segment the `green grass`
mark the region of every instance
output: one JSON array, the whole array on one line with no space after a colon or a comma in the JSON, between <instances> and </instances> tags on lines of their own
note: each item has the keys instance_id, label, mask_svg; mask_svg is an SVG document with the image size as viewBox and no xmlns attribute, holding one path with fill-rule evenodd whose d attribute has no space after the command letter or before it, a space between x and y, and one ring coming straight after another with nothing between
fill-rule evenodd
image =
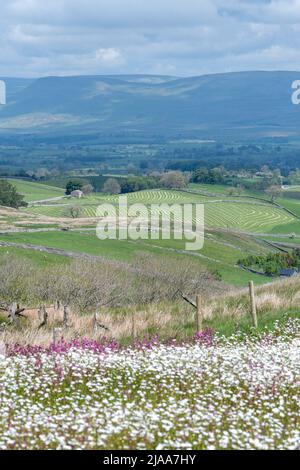
<instances>
[{"instance_id":1,"label":"green grass","mask_svg":"<svg viewBox=\"0 0 300 470\"><path fill-rule=\"evenodd\" d=\"M214 184L205 184L191 183L188 185L188 189L198 191L202 191L206 193L217 194L228 196L230 196L231 191L233 190L233 195L237 196L241 196L256 197L261 198L268 199L265 194L261 191L252 189L245 189L239 194L237 189L232 187L228 185Z\"/></svg>"},{"instance_id":2,"label":"green grass","mask_svg":"<svg viewBox=\"0 0 300 470\"><path fill-rule=\"evenodd\" d=\"M208 231L203 250L196 254L200 264L213 271L219 272L225 281L237 285L245 285L249 279L250 274L235 266L237 261L249 254L264 254L271 249L249 237L245 237L237 232L260 234L288 234L294 232L300 237L300 223L295 217L283 210L274 206L267 201L263 202L248 197L264 197L264 192L244 191L247 197L238 199L235 195L229 195L230 187L221 185L190 185L190 189L197 189L216 194L211 196L171 190L149 190L127 194L128 204L141 203L148 207L152 204L164 204L204 203L205 212L205 226ZM185 250L184 241L168 240L151 240L132 242L113 240L100 241L96 238L95 233L64 232L59 231L46 233L12 234L0 237L19 243L29 243L94 255L128 262L132 262L140 251L154 253L162 256L190 256L191 252L179 254L176 250ZM68 207L75 204L80 205L83 210L82 217L90 218L96 216L98 205L105 203L113 204L112 215L118 202L118 195L111 196L100 193L95 193L80 200L66 199L55 201L49 205L35 206L27 208L26 212L54 217L65 217ZM60 188L48 187L43 184L26 182L19 180L15 182L27 195L27 199L35 200L64 194ZM282 198L279 203L292 210L298 210L300 206L296 200ZM259 284L266 282L269 278L253 275L254 280ZM229 231L235 230L236 234Z\"/></svg>"},{"instance_id":3,"label":"green grass","mask_svg":"<svg viewBox=\"0 0 300 470\"><path fill-rule=\"evenodd\" d=\"M224 228L256 233L277 233L288 233L292 231L300 232L300 225L295 217L285 211L266 202L242 199L237 202L232 197L228 198L223 201L214 197L207 197L179 191L155 190L151 190L132 193L127 195L128 204L140 203L148 206L151 204L170 204L203 203L205 208L205 225L209 228ZM62 217L66 215L68 207L73 204L78 204L83 208L82 217L91 218L97 216L97 208L100 204L107 203L114 205L118 204L118 196L108 196L95 194L77 201L65 200L61 206L61 200L57 204L45 206L32 207L28 209L31 213L44 215L54 217ZM111 213L112 216L115 210L113 207Z\"/></svg>"},{"instance_id":4,"label":"green grass","mask_svg":"<svg viewBox=\"0 0 300 470\"><path fill-rule=\"evenodd\" d=\"M278 199L276 202L294 213L295 214L300 217L300 199L295 199L283 197L283 198ZM300 222L299 220L299 224L300 226Z\"/></svg>"},{"instance_id":5,"label":"green grass","mask_svg":"<svg viewBox=\"0 0 300 470\"><path fill-rule=\"evenodd\" d=\"M1 240L17 243L38 245L51 247L73 252L84 253L95 256L99 256L110 259L117 259L123 261L131 261L137 252L141 250L138 244L132 244L125 241L111 240L99 240L94 232L93 234L89 233L67 232L57 231L59 232L48 232L4 234L0 235ZM150 248L149 251L156 251Z\"/></svg>"},{"instance_id":6,"label":"green grass","mask_svg":"<svg viewBox=\"0 0 300 470\"><path fill-rule=\"evenodd\" d=\"M277 322L283 322L288 318L300 318L299 311L295 311L295 309L290 309L289 311L285 310L275 311L277 312L270 311L263 314L258 314L258 328L254 331L250 312L238 318L230 317L219 316L217 315L210 319L205 319L205 327L211 328L220 335L227 337L230 337L238 332L242 335L252 335L250 336L259 335L267 329L270 332L277 328ZM193 333L194 323L186 324L185 330L186 336L191 336Z\"/></svg>"},{"instance_id":7,"label":"green grass","mask_svg":"<svg viewBox=\"0 0 300 470\"><path fill-rule=\"evenodd\" d=\"M31 202L62 196L64 195L64 191L60 188L44 185L44 184L16 179L9 179L10 183L14 185L19 193L23 195L26 202Z\"/></svg>"},{"instance_id":8,"label":"green grass","mask_svg":"<svg viewBox=\"0 0 300 470\"><path fill-rule=\"evenodd\" d=\"M60 265L65 264L71 261L67 258L63 257L59 255L45 253L32 250L13 247L0 247L0 260L7 256L16 257L21 260L23 259L31 261L39 267L45 268L49 266L56 265Z\"/></svg>"},{"instance_id":9,"label":"green grass","mask_svg":"<svg viewBox=\"0 0 300 470\"><path fill-rule=\"evenodd\" d=\"M224 281L230 283L240 286L246 285L250 278L261 284L269 279L264 276L254 275L242 270L236 266L237 261L247 253L264 254L266 249L256 242L245 239L241 240L226 234L223 241L221 235L206 239L203 250L197 253L185 252L180 254L175 250L185 250L184 241L172 240L142 240L134 242L130 241L106 240L100 241L93 232L66 232L56 231L54 232L21 233L5 234L0 235L0 239L5 241L17 243L45 246L103 257L108 259L112 259L127 262L133 262L142 252L160 256L167 256L180 258L184 257L188 259L197 260L200 266L219 273ZM227 246L230 242L232 246Z\"/></svg>"},{"instance_id":10,"label":"green grass","mask_svg":"<svg viewBox=\"0 0 300 470\"><path fill-rule=\"evenodd\" d=\"M262 239L268 240L268 241L276 243L277 242L287 244L291 244L300 245L300 237L290 238L292 237L276 235L277 236L269 236L271 235L262 237Z\"/></svg>"}]
</instances>

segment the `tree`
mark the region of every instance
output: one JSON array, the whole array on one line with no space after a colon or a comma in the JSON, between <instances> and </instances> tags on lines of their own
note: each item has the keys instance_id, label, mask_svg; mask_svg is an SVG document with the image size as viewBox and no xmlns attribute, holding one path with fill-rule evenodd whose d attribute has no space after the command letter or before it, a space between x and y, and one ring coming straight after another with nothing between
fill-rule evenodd
<instances>
[{"instance_id":1,"label":"tree","mask_svg":"<svg viewBox=\"0 0 300 470\"><path fill-rule=\"evenodd\" d=\"M136 166L131 163L127 165L127 170L128 174L136 175L138 172L138 170Z\"/></svg>"},{"instance_id":2,"label":"tree","mask_svg":"<svg viewBox=\"0 0 300 470\"><path fill-rule=\"evenodd\" d=\"M226 177L227 173L225 169L222 167L217 167L210 169L208 169L204 167L200 168L199 168L193 172L192 176L191 181L195 183L216 184L220 184L225 182Z\"/></svg>"},{"instance_id":3,"label":"tree","mask_svg":"<svg viewBox=\"0 0 300 470\"><path fill-rule=\"evenodd\" d=\"M151 176L131 176L133 177L129 177L120 179L121 192L124 193L128 193L140 191L147 189L151 189L158 188L162 185L158 179Z\"/></svg>"},{"instance_id":4,"label":"tree","mask_svg":"<svg viewBox=\"0 0 300 470\"><path fill-rule=\"evenodd\" d=\"M24 197L18 193L15 187L11 183L6 180L0 180L0 205L10 207L16 208L23 207L27 206L27 204L24 200Z\"/></svg>"},{"instance_id":5,"label":"tree","mask_svg":"<svg viewBox=\"0 0 300 470\"><path fill-rule=\"evenodd\" d=\"M110 178L106 180L103 186L102 192L109 194L120 194L121 192L121 187L117 180L113 178Z\"/></svg>"},{"instance_id":6,"label":"tree","mask_svg":"<svg viewBox=\"0 0 300 470\"><path fill-rule=\"evenodd\" d=\"M274 202L282 194L282 190L281 186L271 185L273 186L271 186L265 190L265 193L271 197L271 201Z\"/></svg>"},{"instance_id":7,"label":"tree","mask_svg":"<svg viewBox=\"0 0 300 470\"><path fill-rule=\"evenodd\" d=\"M91 184L87 184L81 187L83 188L81 189L84 195L88 195L92 193L94 190L93 186Z\"/></svg>"},{"instance_id":8,"label":"tree","mask_svg":"<svg viewBox=\"0 0 300 470\"><path fill-rule=\"evenodd\" d=\"M181 189L186 187L187 183L186 179L183 173L179 171L172 171L162 175L161 180L160 180L163 186L170 189Z\"/></svg>"},{"instance_id":9,"label":"tree","mask_svg":"<svg viewBox=\"0 0 300 470\"><path fill-rule=\"evenodd\" d=\"M82 181L74 180L69 180L66 186L66 195L70 195L74 190L81 190L83 186L83 185Z\"/></svg>"},{"instance_id":10,"label":"tree","mask_svg":"<svg viewBox=\"0 0 300 470\"><path fill-rule=\"evenodd\" d=\"M207 183L209 180L209 171L207 168L203 167L204 168L199 168L193 172L192 177L192 182L197 183Z\"/></svg>"},{"instance_id":11,"label":"tree","mask_svg":"<svg viewBox=\"0 0 300 470\"><path fill-rule=\"evenodd\" d=\"M290 185L296 185L300 184L300 170L296 169L298 170L292 171L290 172L288 176L288 181Z\"/></svg>"},{"instance_id":12,"label":"tree","mask_svg":"<svg viewBox=\"0 0 300 470\"><path fill-rule=\"evenodd\" d=\"M35 173L35 177L40 180L41 179L43 179L49 176L49 172L47 168L38 168Z\"/></svg>"}]
</instances>

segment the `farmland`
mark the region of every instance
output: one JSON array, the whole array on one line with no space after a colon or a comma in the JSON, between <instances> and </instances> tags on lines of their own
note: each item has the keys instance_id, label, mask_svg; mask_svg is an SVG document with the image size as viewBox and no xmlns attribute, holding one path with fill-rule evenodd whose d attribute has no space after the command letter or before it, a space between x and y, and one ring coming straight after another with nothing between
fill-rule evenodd
<instances>
[{"instance_id":1,"label":"farmland","mask_svg":"<svg viewBox=\"0 0 300 470\"><path fill-rule=\"evenodd\" d=\"M26 202L30 202L63 196L65 192L60 188L48 186L40 183L21 180L11 179L10 181L16 188L18 192L23 195Z\"/></svg>"},{"instance_id":2,"label":"farmland","mask_svg":"<svg viewBox=\"0 0 300 470\"><path fill-rule=\"evenodd\" d=\"M192 184L186 191L159 189L141 191L127 194L128 205L138 203L145 205L141 215L146 218L151 205L163 205L160 209L152 209L155 214L159 212L163 218L166 213L165 204L176 204L180 209L185 204L199 203L204 205L206 235L203 249L194 253L185 251L185 240L172 240L154 239L130 241L107 240L103 241L98 240L95 234L98 205L111 204L110 216L118 212L118 196L95 193L77 200L64 196L62 189L33 182L16 180L15 185L25 196L30 206L3 218L3 224L17 228L22 233L8 233L4 231L0 236L0 241L17 244L21 248L26 249L26 245L49 247L129 262L133 262L141 252L170 257L175 259L197 257L199 265L218 273L226 283L244 286L250 276L236 265L242 255L263 255L270 251L277 251L276 245L272 247L263 240L273 243L287 241L293 232L293 240L297 244L297 236L300 232L297 215L300 205L297 199L283 197L274 205L262 193L247 191L243 197L230 194L225 186ZM75 205L80 208L79 216L74 219L70 217L70 208ZM267 281L266 277L253 274L253 279L260 284ZM63 225L70 228L68 233L60 232ZM26 224L32 231L26 234ZM178 221L176 212L173 221ZM38 227L44 227L42 233ZM193 223L199 222L194 217Z\"/></svg>"},{"instance_id":3,"label":"farmland","mask_svg":"<svg viewBox=\"0 0 300 470\"><path fill-rule=\"evenodd\" d=\"M24 316L10 323L3 310L0 316L1 335L0 368L1 398L0 449L158 449L198 450L209 449L295 449L299 447L298 397L297 382L299 375L299 277L282 281L246 271L237 262L248 255L260 256L280 252L279 243L286 247L290 243L298 246L300 238L297 199L284 197L276 204L250 192L243 197L227 194L223 186L209 187L195 184L184 191L160 189L128 193L128 204L141 203L145 205L140 214L145 221L150 204L205 204L205 240L203 250L186 251L184 239L164 239L160 236L134 240L99 240L96 236L97 208L101 203L111 204L110 217L118 210L118 196L95 193L77 200L65 196L62 189L25 181L16 181L17 189L24 194L29 206L18 210L1 208L0 255L0 295L3 306L16 299L24 309ZM248 282L255 281L258 327L254 328L250 313ZM195 323L195 309L185 299L193 300L196 293L201 293L201 329ZM70 307L70 322L65 322L64 307L56 308L53 302L57 299ZM46 305L47 320L42 324L39 314L41 305ZM82 209L79 215L72 218L69 210L74 204Z\"/></svg>"},{"instance_id":4,"label":"farmland","mask_svg":"<svg viewBox=\"0 0 300 470\"><path fill-rule=\"evenodd\" d=\"M263 202L258 200L246 199L237 200L237 198L231 197L218 198L214 197L203 196L199 194L192 194L187 192L160 190L150 190L127 194L128 205L138 203L148 206L151 204L177 204L200 203L204 204L205 208L205 223L208 228L222 228L235 229L243 231L262 233L270 231L273 232L288 233L294 230L297 225L297 219L291 214L278 207L271 204L267 201ZM117 196L91 195L75 203L83 208L82 218L93 218L97 216L97 208L100 204L109 203L116 206L118 200ZM52 217L64 217L70 204L75 202L68 199L64 199L48 205L34 206L29 208L30 213L44 215Z\"/></svg>"}]
</instances>

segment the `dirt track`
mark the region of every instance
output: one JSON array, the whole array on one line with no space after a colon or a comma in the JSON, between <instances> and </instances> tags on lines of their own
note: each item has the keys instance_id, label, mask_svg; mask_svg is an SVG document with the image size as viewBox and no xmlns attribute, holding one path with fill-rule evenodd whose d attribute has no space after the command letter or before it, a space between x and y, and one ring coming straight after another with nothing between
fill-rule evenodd
<instances>
[{"instance_id":1,"label":"dirt track","mask_svg":"<svg viewBox=\"0 0 300 470\"><path fill-rule=\"evenodd\" d=\"M35 251L42 252L50 254L55 254L71 258L78 258L93 259L98 260L103 258L101 256L93 255L85 254L87 253L74 252L66 250L38 245L18 243L10 242L0 241L0 247L12 247L25 249L29 249Z\"/></svg>"}]
</instances>

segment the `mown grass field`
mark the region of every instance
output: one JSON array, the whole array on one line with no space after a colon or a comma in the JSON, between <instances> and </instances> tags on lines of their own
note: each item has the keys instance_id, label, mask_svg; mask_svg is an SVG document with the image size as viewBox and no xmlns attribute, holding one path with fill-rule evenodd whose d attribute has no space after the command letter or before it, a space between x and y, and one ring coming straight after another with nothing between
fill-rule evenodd
<instances>
[{"instance_id":1,"label":"mown grass field","mask_svg":"<svg viewBox=\"0 0 300 470\"><path fill-rule=\"evenodd\" d=\"M9 181L14 185L19 193L23 195L26 202L30 202L63 196L65 191L61 188L49 186L39 183L21 180L22 179L10 179Z\"/></svg>"},{"instance_id":2,"label":"mown grass field","mask_svg":"<svg viewBox=\"0 0 300 470\"><path fill-rule=\"evenodd\" d=\"M283 236L295 233L295 244L300 236L300 221L287 211L270 203L264 193L246 191L243 197L239 197L226 186L216 185L190 185L187 191L165 190L147 190L126 195L129 205L136 203L145 204L145 209L140 214L146 219L150 205L176 204L181 208L183 204L196 203L204 204L206 233L204 248L198 252L185 252L185 240L153 240L125 241L111 240L99 241L94 232L71 232L67 233L59 231L40 233L24 233L1 235L1 239L12 242L45 246L130 262L141 252L153 253L159 256L195 256L202 266L219 273L224 281L237 285L245 285L249 279L249 274L236 266L238 260L251 254L265 254L272 249L260 240L265 238L271 241L281 241ZM119 196L115 195L111 196L100 193L94 193L79 200L64 197L41 205L33 205L23 210L26 214L40 215L72 221L68 209L73 205L79 205L82 211L78 220L84 219L81 226L88 226L87 219L96 218L98 206L104 203L112 204L110 217L117 213ZM14 181L19 191L26 195L28 201L35 201L63 196L63 189L32 182L18 180ZM283 197L277 202L297 214L299 210L299 200ZM268 277L251 274L254 280L260 284L270 279ZM165 216L167 209L162 209L161 213ZM175 214L174 221L179 220ZM193 223L199 222L194 218Z\"/></svg>"},{"instance_id":3,"label":"mown grass field","mask_svg":"<svg viewBox=\"0 0 300 470\"><path fill-rule=\"evenodd\" d=\"M140 203L148 207L152 204L181 204L195 203L204 204L205 212L205 225L209 228L224 228L256 233L290 233L298 230L300 234L300 224L296 217L284 210L271 204L267 201L243 198L239 199L234 196L220 197L212 197L178 191L158 190L151 190L134 193L127 194L128 204ZM77 201L65 199L46 205L31 207L27 210L34 214L39 214L51 217L64 217L68 215L68 210L71 205L77 205L82 208L81 217L92 218L97 217L97 209L99 205L106 203L112 204L114 206L118 205L118 196L107 196L100 194L95 194ZM284 200L291 211L295 204L289 200ZM113 215L117 207L113 207L110 215ZM166 210L162 208L161 213L165 214ZM153 212L159 212L157 207ZM147 215L147 210L145 210L145 218Z\"/></svg>"}]
</instances>

